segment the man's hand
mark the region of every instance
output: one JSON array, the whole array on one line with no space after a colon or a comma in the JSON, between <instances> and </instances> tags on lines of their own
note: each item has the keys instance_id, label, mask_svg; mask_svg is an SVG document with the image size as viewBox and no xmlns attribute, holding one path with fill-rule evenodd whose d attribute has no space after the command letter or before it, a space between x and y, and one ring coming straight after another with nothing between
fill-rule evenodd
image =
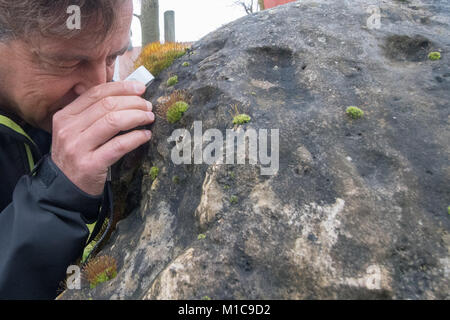
<instances>
[{"instance_id":1,"label":"man's hand","mask_svg":"<svg viewBox=\"0 0 450 320\"><path fill-rule=\"evenodd\" d=\"M108 83L92 88L69 105L55 114L53 121L52 160L67 177L79 188L88 194L95 196L102 194L107 175L108 167L112 165L125 155L150 140L152 132L145 130L136 130L119 136L115 136L121 132L152 123L155 118L151 103L139 97L145 92L145 86L138 82L127 81Z\"/></svg>"}]
</instances>

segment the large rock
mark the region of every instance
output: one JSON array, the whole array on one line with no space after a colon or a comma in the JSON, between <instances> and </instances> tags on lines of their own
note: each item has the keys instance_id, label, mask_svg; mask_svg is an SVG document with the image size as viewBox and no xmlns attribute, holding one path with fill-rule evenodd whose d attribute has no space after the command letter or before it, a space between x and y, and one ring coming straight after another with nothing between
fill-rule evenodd
<instances>
[{"instance_id":1,"label":"large rock","mask_svg":"<svg viewBox=\"0 0 450 320\"><path fill-rule=\"evenodd\" d=\"M135 152L120 163L122 187L118 202L127 215L100 254L114 256L118 262L117 278L95 288L66 292L63 298L140 299L244 299L394 298L419 299L449 298L450 244L449 188L450 12L444 1L316 1L295 2L240 19L217 30L193 45L192 50L161 75L147 95L155 104L174 89L166 86L168 76L178 74L179 82L174 88L187 90L192 96L191 107L179 123L171 125L160 116L153 127L154 137L142 161ZM274 175L261 175L260 165L175 165L169 156L174 144L166 141L176 128L187 128L192 134L194 121L203 121L203 130L217 128L222 132L233 127L230 111L233 104L253 118L239 129L279 129L279 171ZM363 119L351 120L344 111L351 105L359 106L365 113ZM380 4L381 22L378 30L369 18L377 10L369 7L373 4ZM430 61L426 56L432 51L442 51L442 60ZM152 165L161 169L158 179L152 181L149 174ZM190 67L181 66L187 60Z\"/></svg>"}]
</instances>

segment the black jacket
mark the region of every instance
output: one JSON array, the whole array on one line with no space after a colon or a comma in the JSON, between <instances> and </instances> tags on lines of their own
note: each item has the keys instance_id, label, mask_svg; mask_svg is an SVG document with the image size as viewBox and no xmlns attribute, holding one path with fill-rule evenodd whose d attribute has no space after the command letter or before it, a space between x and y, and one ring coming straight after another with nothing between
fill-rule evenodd
<instances>
[{"instance_id":1,"label":"black jacket","mask_svg":"<svg viewBox=\"0 0 450 320\"><path fill-rule=\"evenodd\" d=\"M72 183L53 162L49 154L51 142L51 135L45 132L25 124L19 119L0 110L0 299L55 299L62 282L66 277L67 266L75 263L81 256L88 239L89 231L86 225L99 220L97 224L102 223L110 207L104 196L93 197L85 193ZM99 232L97 227L94 232Z\"/></svg>"}]
</instances>

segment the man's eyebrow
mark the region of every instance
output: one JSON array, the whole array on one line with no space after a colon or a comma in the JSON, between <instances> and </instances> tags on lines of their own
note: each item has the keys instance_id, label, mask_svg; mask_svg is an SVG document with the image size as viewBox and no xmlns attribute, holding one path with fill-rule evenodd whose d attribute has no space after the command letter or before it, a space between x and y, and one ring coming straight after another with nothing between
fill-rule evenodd
<instances>
[{"instance_id":1,"label":"man's eyebrow","mask_svg":"<svg viewBox=\"0 0 450 320\"><path fill-rule=\"evenodd\" d=\"M91 60L91 57L83 55L79 55L61 54L49 54L41 53L42 56L48 59L60 61L65 61L86 60ZM118 51L110 55L109 57L122 55L127 51L129 44L128 42L125 47L124 47Z\"/></svg>"}]
</instances>

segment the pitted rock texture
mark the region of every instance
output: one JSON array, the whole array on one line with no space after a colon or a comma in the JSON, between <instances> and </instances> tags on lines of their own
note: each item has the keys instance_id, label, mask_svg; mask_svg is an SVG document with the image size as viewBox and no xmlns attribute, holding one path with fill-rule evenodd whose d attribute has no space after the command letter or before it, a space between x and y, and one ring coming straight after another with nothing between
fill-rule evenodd
<instances>
[{"instance_id":1,"label":"pitted rock texture","mask_svg":"<svg viewBox=\"0 0 450 320\"><path fill-rule=\"evenodd\" d=\"M119 225L102 252L118 259L117 278L92 289L65 291L63 299L200 299L205 296L218 299L449 299L450 264L450 217L446 209L450 205L449 128L450 75L450 10L445 1L339 1L303 0L254 14L222 27L194 44L191 51L163 73L146 94L155 105L174 90L187 90L192 96L191 106L179 123L171 125L160 116L152 127L154 138L143 154L142 162L125 159L116 171L123 178L119 197L128 199L125 205L128 215ZM222 132L233 127L230 110L236 104L253 119L239 129L279 129L279 171L273 176L260 175L260 165L227 165L221 164L175 165L169 156L175 144L166 141L176 128L186 128L193 134L194 121L202 121L203 130L215 128ZM370 5L379 5L381 12L380 29L367 28ZM351 120L345 113L347 106L357 106L365 112L363 119ZM426 56L432 51L440 51L443 59L431 62ZM178 75L179 83L171 89L165 83L171 75ZM152 165L161 169L158 178L152 182L149 174Z\"/></svg>"}]
</instances>

